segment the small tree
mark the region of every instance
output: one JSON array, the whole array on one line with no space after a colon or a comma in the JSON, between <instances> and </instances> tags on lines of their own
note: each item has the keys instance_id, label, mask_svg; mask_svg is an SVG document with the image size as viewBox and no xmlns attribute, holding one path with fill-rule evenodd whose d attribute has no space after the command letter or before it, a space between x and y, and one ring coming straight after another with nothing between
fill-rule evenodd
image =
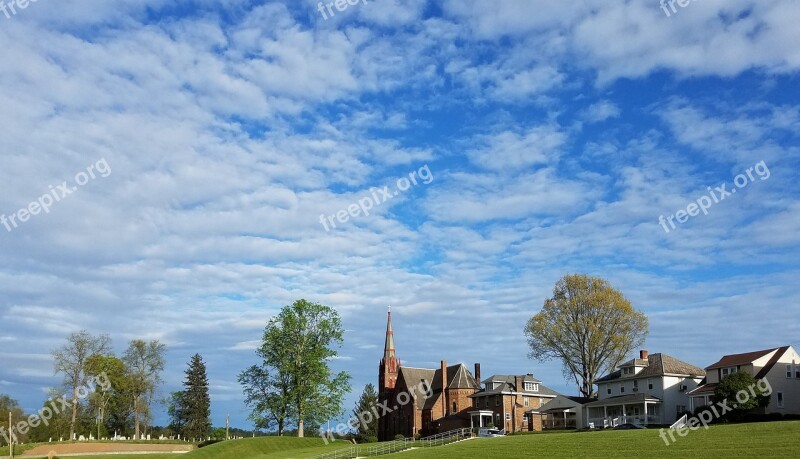
<instances>
[{"instance_id":1,"label":"small tree","mask_svg":"<svg viewBox=\"0 0 800 459\"><path fill-rule=\"evenodd\" d=\"M352 413L354 418L360 420L355 437L359 443L364 443L369 442L371 437L377 437L378 419L372 415L373 409L378 405L378 398L373 384L367 384L364 389ZM370 420L370 422L362 422L365 420Z\"/></svg>"},{"instance_id":2,"label":"small tree","mask_svg":"<svg viewBox=\"0 0 800 459\"><path fill-rule=\"evenodd\" d=\"M185 403L184 399L185 393L182 391L171 392L169 397L166 401L167 407L167 411L170 421L169 427L175 435L180 435L184 436L184 428L186 424Z\"/></svg>"},{"instance_id":3,"label":"small tree","mask_svg":"<svg viewBox=\"0 0 800 459\"><path fill-rule=\"evenodd\" d=\"M530 357L542 361L553 359L561 359L565 376L571 376L579 387L582 396L591 397L594 393L594 381L601 374L613 371L632 350L643 343L648 333L648 318L642 313L635 310L627 299L604 279L582 275L568 275L556 282L552 298L546 300L542 309L528 321L525 331L530 348Z\"/></svg>"},{"instance_id":4,"label":"small tree","mask_svg":"<svg viewBox=\"0 0 800 459\"><path fill-rule=\"evenodd\" d=\"M288 373L276 369L272 374L266 364L252 366L240 374L238 380L243 387L245 398L245 404L252 410L248 418L254 422L256 429L268 429L275 428L279 437L283 435L288 421L294 417L293 404L293 399L291 391L291 379ZM260 357L265 358L260 348L257 353Z\"/></svg>"},{"instance_id":5,"label":"small tree","mask_svg":"<svg viewBox=\"0 0 800 459\"><path fill-rule=\"evenodd\" d=\"M770 395L761 389L753 376L745 372L735 372L722 378L719 384L715 389L712 399L715 403L720 403L727 400L727 406L731 407L733 415L739 415L747 411L760 407L767 407L770 401Z\"/></svg>"},{"instance_id":6,"label":"small tree","mask_svg":"<svg viewBox=\"0 0 800 459\"><path fill-rule=\"evenodd\" d=\"M69 334L66 345L52 352L54 360L54 374L63 373L64 379L64 386L71 392L72 411L70 425L69 439L73 440L80 403L78 393L80 387L87 385L90 376L87 371L87 363L90 357L97 355L109 355L111 351L111 341L107 335L92 336L86 331Z\"/></svg>"}]
</instances>

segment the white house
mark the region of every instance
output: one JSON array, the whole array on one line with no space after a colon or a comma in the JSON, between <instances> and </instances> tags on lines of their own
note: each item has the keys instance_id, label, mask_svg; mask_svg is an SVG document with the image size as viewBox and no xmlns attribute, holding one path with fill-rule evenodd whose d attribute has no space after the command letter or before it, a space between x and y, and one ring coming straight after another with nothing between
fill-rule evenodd
<instances>
[{"instance_id":1,"label":"white house","mask_svg":"<svg viewBox=\"0 0 800 459\"><path fill-rule=\"evenodd\" d=\"M704 370L665 354L659 353L648 355L648 351L642 350L639 357L621 364L616 371L599 379L595 383L598 388L598 400L584 405L588 412L588 422L596 427L609 427L627 423L638 425L654 424L659 425L671 424L689 409L690 402L688 393L699 385L705 375Z\"/></svg>"},{"instance_id":2,"label":"white house","mask_svg":"<svg viewBox=\"0 0 800 459\"><path fill-rule=\"evenodd\" d=\"M764 413L800 414L800 355L790 346L781 347L746 353L723 356L720 360L706 368L706 378L701 386L691 391L692 409L702 406L711 404L711 398L721 379L730 374L743 371L748 373L758 380L766 380L772 388L772 392L769 405L756 411Z\"/></svg>"}]
</instances>

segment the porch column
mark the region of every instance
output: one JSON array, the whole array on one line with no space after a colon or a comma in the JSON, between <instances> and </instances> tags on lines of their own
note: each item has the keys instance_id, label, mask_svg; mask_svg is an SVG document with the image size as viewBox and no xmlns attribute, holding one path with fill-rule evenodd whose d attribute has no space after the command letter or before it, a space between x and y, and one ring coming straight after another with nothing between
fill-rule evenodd
<instances>
[{"instance_id":1,"label":"porch column","mask_svg":"<svg viewBox=\"0 0 800 459\"><path fill-rule=\"evenodd\" d=\"M603 406L604 414L604 419L607 419L608 415L607 414L607 407L605 406Z\"/></svg>"},{"instance_id":2,"label":"porch column","mask_svg":"<svg viewBox=\"0 0 800 459\"><path fill-rule=\"evenodd\" d=\"M644 401L644 414L645 424L649 424L648 410L647 409L648 405L646 401Z\"/></svg>"},{"instance_id":3,"label":"porch column","mask_svg":"<svg viewBox=\"0 0 800 459\"><path fill-rule=\"evenodd\" d=\"M624 403L622 405L622 413L623 421L627 422L627 418L626 407Z\"/></svg>"}]
</instances>

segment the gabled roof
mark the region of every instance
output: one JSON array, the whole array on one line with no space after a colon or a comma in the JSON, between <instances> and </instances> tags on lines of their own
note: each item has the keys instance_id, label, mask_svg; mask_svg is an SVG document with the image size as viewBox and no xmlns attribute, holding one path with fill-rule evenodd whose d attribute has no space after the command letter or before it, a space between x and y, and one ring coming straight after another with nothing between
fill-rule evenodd
<instances>
[{"instance_id":1,"label":"gabled roof","mask_svg":"<svg viewBox=\"0 0 800 459\"><path fill-rule=\"evenodd\" d=\"M436 370L407 367L400 366L399 375L398 379L403 379L409 388L414 387L424 380L428 384L432 384L436 373ZM422 410L427 401L426 393L423 391L415 391L412 395L414 399L415 407Z\"/></svg>"},{"instance_id":2,"label":"gabled roof","mask_svg":"<svg viewBox=\"0 0 800 459\"><path fill-rule=\"evenodd\" d=\"M428 369L408 367L401 367L399 373L399 378L403 379L408 387L413 387L421 383L423 380L429 385L431 396L427 397L424 391L417 391L413 394L415 402L415 406L419 409L431 409L439 398L442 390L441 377L441 369ZM477 391L479 388L478 384L467 368L462 364L458 364L447 367L448 382L447 389L473 389Z\"/></svg>"},{"instance_id":3,"label":"gabled roof","mask_svg":"<svg viewBox=\"0 0 800 459\"><path fill-rule=\"evenodd\" d=\"M739 354L725 355L718 361L705 368L709 370L718 368L749 364L758 359L763 357L776 350L776 348Z\"/></svg>"},{"instance_id":4,"label":"gabled roof","mask_svg":"<svg viewBox=\"0 0 800 459\"><path fill-rule=\"evenodd\" d=\"M788 350L791 346L784 346L777 349L777 351L763 368L759 372L755 377L756 380L762 379L765 377L778 361Z\"/></svg>"},{"instance_id":5,"label":"gabled roof","mask_svg":"<svg viewBox=\"0 0 800 459\"><path fill-rule=\"evenodd\" d=\"M646 377L655 377L667 375L680 375L700 377L705 375L705 371L700 368L663 353L649 354L648 359L634 359L646 361L648 365L635 375L630 375L625 377L632 379ZM600 383L622 379L622 374L621 370L617 370L596 380L595 383ZM629 364L634 361L628 361ZM624 364L619 367L627 365Z\"/></svg>"},{"instance_id":6,"label":"gabled roof","mask_svg":"<svg viewBox=\"0 0 800 459\"><path fill-rule=\"evenodd\" d=\"M771 361L773 360L778 361L775 357L780 358L790 346L783 346L785 347L775 348L738 354L725 355L718 361L706 367L706 370L710 370L720 368L751 364L756 360L761 358L775 351L778 351Z\"/></svg>"}]
</instances>

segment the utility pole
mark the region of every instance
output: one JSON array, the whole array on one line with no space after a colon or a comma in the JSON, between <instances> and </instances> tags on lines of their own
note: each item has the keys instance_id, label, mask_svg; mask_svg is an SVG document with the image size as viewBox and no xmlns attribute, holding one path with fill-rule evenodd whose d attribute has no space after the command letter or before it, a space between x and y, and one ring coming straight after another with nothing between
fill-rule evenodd
<instances>
[{"instance_id":1,"label":"utility pole","mask_svg":"<svg viewBox=\"0 0 800 459\"><path fill-rule=\"evenodd\" d=\"M9 412L9 443L10 459L14 459L14 435L12 425L12 412Z\"/></svg>"},{"instance_id":2,"label":"utility pole","mask_svg":"<svg viewBox=\"0 0 800 459\"><path fill-rule=\"evenodd\" d=\"M228 440L230 439L229 432L229 413L226 417L226 440Z\"/></svg>"}]
</instances>

